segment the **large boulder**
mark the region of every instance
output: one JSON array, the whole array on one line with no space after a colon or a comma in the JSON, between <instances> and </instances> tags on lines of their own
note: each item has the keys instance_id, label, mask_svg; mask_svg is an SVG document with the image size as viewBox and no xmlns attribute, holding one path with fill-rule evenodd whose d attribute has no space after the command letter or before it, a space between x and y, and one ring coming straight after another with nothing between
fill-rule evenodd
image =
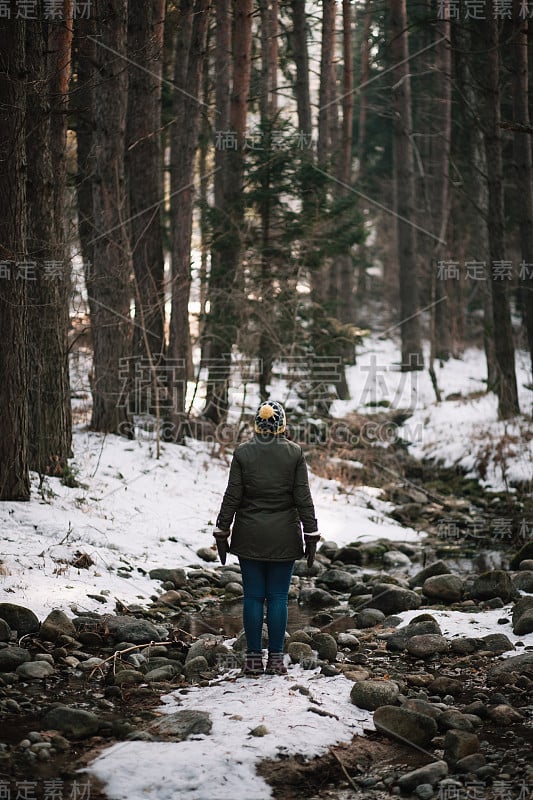
<instances>
[{"instance_id":1,"label":"large boulder","mask_svg":"<svg viewBox=\"0 0 533 800\"><path fill-rule=\"evenodd\" d=\"M525 675L533 678L533 652L527 652L516 656L512 656L501 661L492 667L488 674L489 679L496 679L502 676L514 674L521 675Z\"/></svg>"},{"instance_id":2,"label":"large boulder","mask_svg":"<svg viewBox=\"0 0 533 800\"><path fill-rule=\"evenodd\" d=\"M406 645L407 652L413 657L421 659L426 659L445 652L449 649L449 644L446 638L442 635L429 633L431 634L424 634L411 637L407 640Z\"/></svg>"},{"instance_id":3,"label":"large boulder","mask_svg":"<svg viewBox=\"0 0 533 800\"><path fill-rule=\"evenodd\" d=\"M516 573L512 578L513 587L517 590L529 593L533 593L533 570L525 570L525 569Z\"/></svg>"},{"instance_id":4,"label":"large boulder","mask_svg":"<svg viewBox=\"0 0 533 800\"><path fill-rule=\"evenodd\" d=\"M422 587L422 591L425 596L430 599L447 603L459 602L462 598L463 592L463 582L459 576L448 573L429 577L425 580Z\"/></svg>"},{"instance_id":5,"label":"large boulder","mask_svg":"<svg viewBox=\"0 0 533 800\"><path fill-rule=\"evenodd\" d=\"M127 616L114 616L106 619L106 625L110 638L115 642L120 642L125 641L134 644L139 644L162 641L166 638L167 630L156 626L148 620Z\"/></svg>"},{"instance_id":6,"label":"large boulder","mask_svg":"<svg viewBox=\"0 0 533 800\"><path fill-rule=\"evenodd\" d=\"M372 586L372 598L366 605L372 608L376 608L387 615L396 614L403 611L418 609L421 604L421 599L419 595L411 590L389 584L379 583Z\"/></svg>"},{"instance_id":7,"label":"large boulder","mask_svg":"<svg viewBox=\"0 0 533 800\"><path fill-rule=\"evenodd\" d=\"M162 740L183 741L191 735L210 734L212 727L212 721L208 712L200 710L179 710L172 714L165 715L156 721L148 728L155 740Z\"/></svg>"},{"instance_id":8,"label":"large boulder","mask_svg":"<svg viewBox=\"0 0 533 800\"><path fill-rule=\"evenodd\" d=\"M101 723L98 717L91 712L81 709L64 706L57 706L49 711L43 718L43 726L48 729L57 730L66 735L73 738L85 738L96 734L101 727Z\"/></svg>"},{"instance_id":9,"label":"large boulder","mask_svg":"<svg viewBox=\"0 0 533 800\"><path fill-rule=\"evenodd\" d=\"M360 708L374 711L381 706L395 704L400 693L398 685L392 681L365 680L354 683L350 693L350 699L352 703Z\"/></svg>"},{"instance_id":10,"label":"large boulder","mask_svg":"<svg viewBox=\"0 0 533 800\"><path fill-rule=\"evenodd\" d=\"M513 607L512 619L513 631L515 635L521 636L533 632L533 597L524 596Z\"/></svg>"},{"instance_id":11,"label":"large boulder","mask_svg":"<svg viewBox=\"0 0 533 800\"><path fill-rule=\"evenodd\" d=\"M404 743L424 748L428 747L432 739L437 733L437 723L429 716L391 705L380 706L375 712L373 719L376 730L391 738L398 740Z\"/></svg>"},{"instance_id":12,"label":"large boulder","mask_svg":"<svg viewBox=\"0 0 533 800\"><path fill-rule=\"evenodd\" d=\"M75 637L77 632L73 623L62 610L53 610L48 615L42 624L39 633L39 635L42 640L54 642L63 635Z\"/></svg>"},{"instance_id":13,"label":"large boulder","mask_svg":"<svg viewBox=\"0 0 533 800\"><path fill-rule=\"evenodd\" d=\"M349 592L358 582L357 577L348 571L339 569L328 569L321 574L316 583L322 585L328 590L331 589L342 592Z\"/></svg>"},{"instance_id":14,"label":"large boulder","mask_svg":"<svg viewBox=\"0 0 533 800\"><path fill-rule=\"evenodd\" d=\"M510 563L510 569L515 570L519 568L521 561L526 560L533 559L533 539L523 545L515 555L512 559Z\"/></svg>"},{"instance_id":15,"label":"large boulder","mask_svg":"<svg viewBox=\"0 0 533 800\"><path fill-rule=\"evenodd\" d=\"M402 791L406 793L414 791L418 785L429 784L433 786L448 775L448 764L444 761L432 761L431 763L403 775L398 779L398 785Z\"/></svg>"},{"instance_id":16,"label":"large boulder","mask_svg":"<svg viewBox=\"0 0 533 800\"><path fill-rule=\"evenodd\" d=\"M500 598L505 603L509 602L514 595L514 591L510 574L506 571L502 570L491 570L480 575L475 579L470 589L470 594L473 599L482 600L488 600L496 598Z\"/></svg>"},{"instance_id":17,"label":"large boulder","mask_svg":"<svg viewBox=\"0 0 533 800\"><path fill-rule=\"evenodd\" d=\"M17 647L8 647L0 649L0 672L11 672L17 669L18 666L26 662L31 662L31 655L29 651L23 648Z\"/></svg>"},{"instance_id":18,"label":"large boulder","mask_svg":"<svg viewBox=\"0 0 533 800\"><path fill-rule=\"evenodd\" d=\"M10 603L0 603L0 619L4 619L11 629L17 631L19 638L27 634L33 633L39 631L39 621L35 613L26 607Z\"/></svg>"},{"instance_id":19,"label":"large boulder","mask_svg":"<svg viewBox=\"0 0 533 800\"><path fill-rule=\"evenodd\" d=\"M442 574L449 574L449 567L443 560L438 560L428 565L418 572L407 581L411 589L417 586L422 586L427 578Z\"/></svg>"}]
</instances>

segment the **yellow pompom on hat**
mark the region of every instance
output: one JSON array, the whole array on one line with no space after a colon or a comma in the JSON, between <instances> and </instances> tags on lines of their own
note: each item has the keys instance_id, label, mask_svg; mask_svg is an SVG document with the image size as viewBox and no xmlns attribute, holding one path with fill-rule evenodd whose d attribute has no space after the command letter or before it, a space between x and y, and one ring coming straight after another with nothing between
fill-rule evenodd
<instances>
[{"instance_id":1,"label":"yellow pompom on hat","mask_svg":"<svg viewBox=\"0 0 533 800\"><path fill-rule=\"evenodd\" d=\"M286 420L284 408L278 401L265 401L259 407L256 414L254 428L256 433L265 434L272 434L277 435L283 433L286 428Z\"/></svg>"}]
</instances>

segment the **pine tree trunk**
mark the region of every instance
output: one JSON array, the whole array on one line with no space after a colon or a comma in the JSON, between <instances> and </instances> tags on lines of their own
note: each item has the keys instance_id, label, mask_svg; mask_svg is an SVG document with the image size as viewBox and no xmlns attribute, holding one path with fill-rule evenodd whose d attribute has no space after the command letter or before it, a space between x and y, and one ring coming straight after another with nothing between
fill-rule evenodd
<instances>
[{"instance_id":1,"label":"pine tree trunk","mask_svg":"<svg viewBox=\"0 0 533 800\"><path fill-rule=\"evenodd\" d=\"M64 220L65 214L65 169L66 131L65 101L67 97L71 39L68 34L61 40L49 41L48 25L41 18L26 21L26 46L29 80L27 87L26 143L28 167L27 172L28 254L32 275L28 277L29 321L29 467L42 474L60 475L64 469L71 454L71 415L67 336L69 321L69 299L70 275L65 244Z\"/></svg>"},{"instance_id":2,"label":"pine tree trunk","mask_svg":"<svg viewBox=\"0 0 533 800\"><path fill-rule=\"evenodd\" d=\"M224 151L222 161L222 177L223 198L219 204L215 196L219 226L216 230L213 246L217 252L212 262L210 284L210 297L211 305L208 329L210 363L204 416L217 424L224 419L228 406L228 388L231 352L237 336L238 315L236 305L238 300L233 295L240 265L241 251L241 232L244 215L243 180L244 166L244 150L251 67L251 37L253 0L235 0L235 15L232 41L233 63L233 78L229 114L229 129L235 136L237 148ZM221 222L225 213L224 228Z\"/></svg>"},{"instance_id":3,"label":"pine tree trunk","mask_svg":"<svg viewBox=\"0 0 533 800\"><path fill-rule=\"evenodd\" d=\"M372 17L372 12L370 6L370 0L366 0L364 13L363 34L361 49L361 70L360 83L361 87L358 94L359 104L359 126L358 149L359 166L357 175L358 181L364 191L366 172L366 146L368 103L366 85L369 78L370 54L370 36ZM366 242L364 240L359 247L359 267L357 285L357 301L362 302L366 294L368 286L367 263L368 258ZM365 205L361 197L361 211L364 217Z\"/></svg>"},{"instance_id":4,"label":"pine tree trunk","mask_svg":"<svg viewBox=\"0 0 533 800\"><path fill-rule=\"evenodd\" d=\"M94 358L92 395L93 403L91 426L94 430L131 435L123 390L124 374L131 352L131 255L127 225L128 203L125 179L125 133L128 77L127 64L127 0L107 0L97 4L96 27L95 68L98 85L93 94L93 133L89 167L92 180L92 195L93 227L92 235L93 261L87 286L91 319Z\"/></svg>"},{"instance_id":5,"label":"pine tree trunk","mask_svg":"<svg viewBox=\"0 0 533 800\"><path fill-rule=\"evenodd\" d=\"M515 130L513 135L515 170L515 184L520 201L518 205L521 256L523 264L530 266L522 268L520 286L524 309L528 342L530 353L532 372L533 370L533 175L531 134ZM518 0L514 0L513 11L513 50L514 60L512 77L514 122L526 127L530 127L528 64L528 21L523 19L520 14L521 4Z\"/></svg>"},{"instance_id":6,"label":"pine tree trunk","mask_svg":"<svg viewBox=\"0 0 533 800\"><path fill-rule=\"evenodd\" d=\"M406 371L423 368L423 354L420 335L418 290L416 234L413 225L415 221L415 182L413 148L411 140L412 123L411 93L406 7L406 0L390 0L392 38L390 46L394 67L393 106L393 152L397 218L398 242L398 257L400 277L400 294L402 370Z\"/></svg>"},{"instance_id":7,"label":"pine tree trunk","mask_svg":"<svg viewBox=\"0 0 533 800\"><path fill-rule=\"evenodd\" d=\"M471 21L470 26L452 26L452 44L455 55L454 61L455 77L459 90L459 97L463 103L462 113L467 121L470 136L462 138L462 143L465 147L464 160L469 167L467 199L471 205L465 221L464 214L461 208L461 219L456 226L467 230L470 241L476 244L473 257L483 262L487 262L489 258L488 245L488 189L485 177L487 173L486 157L482 127L480 122L481 108L480 96L476 89L474 80L479 69L483 71L485 67L484 58L478 69L474 59L469 56L471 51L479 51L480 44L475 40L474 35L477 30L477 21ZM494 326L492 308L492 296L487 275L487 280L480 281L483 309L483 339L487 368L487 387L492 390L496 383L496 363L494 345ZM464 318L464 306L456 306L453 315L454 319ZM456 339L453 343L455 349L462 349L463 342L458 343ZM460 294L457 299L460 304L463 298Z\"/></svg>"},{"instance_id":8,"label":"pine tree trunk","mask_svg":"<svg viewBox=\"0 0 533 800\"><path fill-rule=\"evenodd\" d=\"M438 91L436 107L437 135L433 140L433 145L437 148L433 155L435 190L433 194L433 208L434 230L442 241L446 240L450 210L449 171L450 159L452 110L451 105L451 71L452 67L450 38L451 30L450 19L444 19L436 23L435 34L439 40L435 47L435 54ZM434 306L432 312L434 319L434 354L437 359L449 360L451 348L450 329L450 304L447 299L449 279L446 281L435 279ZM432 257L437 261L444 258L444 245L437 243Z\"/></svg>"},{"instance_id":9,"label":"pine tree trunk","mask_svg":"<svg viewBox=\"0 0 533 800\"><path fill-rule=\"evenodd\" d=\"M30 495L28 464L28 410L27 387L28 345L27 282L17 277L17 264L26 259L25 119L25 30L23 21L13 22L7 19L0 19L0 260L3 272L0 286L0 500L28 500Z\"/></svg>"},{"instance_id":10,"label":"pine tree trunk","mask_svg":"<svg viewBox=\"0 0 533 800\"><path fill-rule=\"evenodd\" d=\"M488 14L486 19L478 22L483 44L486 49L481 89L482 93L485 152L487 168L489 252L491 265L505 261L504 214L503 168L500 121L499 50L498 21ZM498 411L500 419L507 419L519 413L519 409L515 367L514 345L509 303L508 282L504 279L498 279L491 276L490 284L492 297L495 354L497 371L496 380L496 391L498 398Z\"/></svg>"},{"instance_id":11,"label":"pine tree trunk","mask_svg":"<svg viewBox=\"0 0 533 800\"><path fill-rule=\"evenodd\" d=\"M196 0L193 7L188 0L184 0L181 7L184 18L184 29L190 30L190 37L187 41L178 36L178 46L176 52L175 90L173 100L173 112L174 122L171 132L171 165L172 267L172 311L171 316L169 354L176 382L173 406L173 433L178 441L181 437L180 422L184 415L186 386L190 359L189 303L191 282L191 245L194 190L194 173L195 159L199 144L200 117L201 111L200 99L209 14L210 0Z\"/></svg>"},{"instance_id":12,"label":"pine tree trunk","mask_svg":"<svg viewBox=\"0 0 533 800\"><path fill-rule=\"evenodd\" d=\"M126 130L126 171L129 194L130 228L135 304L132 350L133 357L140 356L150 360L156 369L164 350L164 268L162 230L162 205L163 195L161 141L161 90L162 54L165 11L165 0L149 0L145 4L129 2L128 13L128 52L130 60L128 71L128 104ZM140 69L137 62L143 65L147 69Z\"/></svg>"}]
</instances>

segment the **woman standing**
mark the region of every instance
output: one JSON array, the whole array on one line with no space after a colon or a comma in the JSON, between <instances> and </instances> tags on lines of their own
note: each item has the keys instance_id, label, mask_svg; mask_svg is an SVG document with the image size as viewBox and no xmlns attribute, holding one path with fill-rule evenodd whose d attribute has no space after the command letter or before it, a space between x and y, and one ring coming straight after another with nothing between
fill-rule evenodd
<instances>
[{"instance_id":1,"label":"woman standing","mask_svg":"<svg viewBox=\"0 0 533 800\"><path fill-rule=\"evenodd\" d=\"M214 533L220 552L228 540L232 523L235 518L229 551L239 557L244 592L243 621L247 642L247 648L244 675L256 675L264 673L262 657L262 634L264 602L267 606L268 650L267 674L284 674L288 672L282 658L288 611L288 593L295 560L303 557L302 524L305 541L305 554L311 567L319 538L313 502L310 493L306 463L301 446L287 440L285 412L280 402L268 401L260 405L255 418L255 435L251 440L237 447L232 460L228 484L216 522L217 528Z\"/></svg>"}]
</instances>

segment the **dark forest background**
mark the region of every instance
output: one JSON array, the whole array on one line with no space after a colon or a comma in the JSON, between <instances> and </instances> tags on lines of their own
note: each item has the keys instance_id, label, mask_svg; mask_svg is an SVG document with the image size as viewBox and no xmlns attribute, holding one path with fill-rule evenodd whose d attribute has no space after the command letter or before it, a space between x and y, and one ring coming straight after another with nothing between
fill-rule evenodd
<instances>
[{"instance_id":1,"label":"dark forest background","mask_svg":"<svg viewBox=\"0 0 533 800\"><path fill-rule=\"evenodd\" d=\"M488 391L496 392L502 420L519 414L514 348L533 351L533 189L530 105L532 8L519 0L507 3L302 0L94 0L90 3L12 2L0 25L0 499L28 499L30 469L45 475L62 475L71 454L72 419L68 356L80 340L91 348L92 429L134 437L131 394L140 370L144 373L149 409L164 439L178 442L225 422L228 410L228 385L235 360L254 365L260 396L267 399L275 365L284 360L308 365L310 383L321 378L312 371L328 357L353 365L364 331L393 327L400 335L399 369L430 369L437 398L441 397L433 363L459 357L470 342L485 347ZM205 378L203 414L192 419L184 388L202 371ZM77 261L84 266L81 289L72 267ZM345 397L348 385L341 379L336 388Z\"/></svg>"}]
</instances>

